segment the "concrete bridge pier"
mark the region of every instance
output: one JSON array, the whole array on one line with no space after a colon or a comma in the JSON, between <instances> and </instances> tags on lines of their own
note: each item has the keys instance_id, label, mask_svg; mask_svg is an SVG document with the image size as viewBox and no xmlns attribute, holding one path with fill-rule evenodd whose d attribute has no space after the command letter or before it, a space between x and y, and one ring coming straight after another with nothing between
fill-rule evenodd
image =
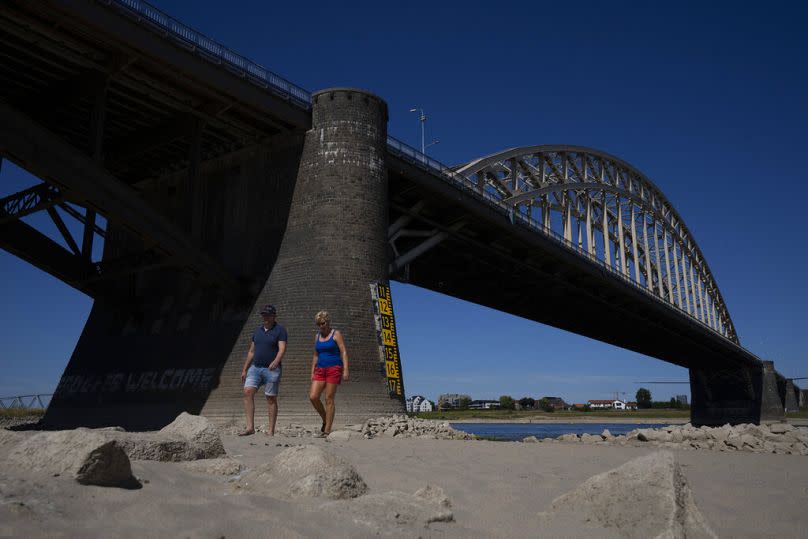
<instances>
[{"instance_id":1,"label":"concrete bridge pier","mask_svg":"<svg viewBox=\"0 0 808 539\"><path fill-rule=\"evenodd\" d=\"M791 379L786 379L785 384L784 407L786 412L799 411L798 395L798 391L796 387Z\"/></svg>"},{"instance_id":2,"label":"concrete bridge pier","mask_svg":"<svg viewBox=\"0 0 808 539\"><path fill-rule=\"evenodd\" d=\"M763 361L760 368L753 366L714 366L690 369L691 401L691 423L696 426L705 425L713 426L726 424L755 423L783 420L784 410L778 387L777 374L771 361Z\"/></svg>"},{"instance_id":3,"label":"concrete bridge pier","mask_svg":"<svg viewBox=\"0 0 808 539\"><path fill-rule=\"evenodd\" d=\"M387 106L383 100L365 91L347 88L334 88L313 93L312 127L306 134L291 206L279 254L269 278L257 298L253 312L263 303L273 303L278 311L278 322L287 328L289 338L279 396L279 425L291 421L320 422L308 399L316 326L313 318L320 309L331 312L334 327L343 331L350 359L350 380L338 390L336 424L365 420L371 416L405 411L403 402L388 397L386 381L379 355L369 283L387 278L388 185L386 168ZM247 321L222 371L219 385L209 398L201 413L220 422L241 421L243 417L240 375L252 333L261 321L255 317ZM259 402L256 413L266 410Z\"/></svg>"},{"instance_id":4,"label":"concrete bridge pier","mask_svg":"<svg viewBox=\"0 0 808 539\"><path fill-rule=\"evenodd\" d=\"M190 192L189 171L182 171L139 183L139 196L150 208L171 219L178 228L189 230L193 222L199 223L196 240L213 259L223 261L227 269L244 283L244 294L229 293L171 265L158 262L137 271L104 279L105 289L95 299L92 310L42 422L52 428L119 426L134 430L162 428L183 411L198 414L218 382L220 371L249 315L251 301L266 280L279 249L291 201L303 141L301 135L268 141L202 164L193 176L194 197ZM127 260L127 254L143 252L145 243L111 218L108 223L102 261Z\"/></svg>"}]
</instances>

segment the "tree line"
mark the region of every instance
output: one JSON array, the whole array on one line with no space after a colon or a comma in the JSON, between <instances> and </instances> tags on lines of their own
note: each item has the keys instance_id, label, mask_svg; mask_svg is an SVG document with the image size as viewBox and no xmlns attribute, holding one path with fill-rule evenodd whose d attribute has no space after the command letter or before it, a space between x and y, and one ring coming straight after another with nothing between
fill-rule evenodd
<instances>
[{"instance_id":1,"label":"tree line","mask_svg":"<svg viewBox=\"0 0 808 539\"><path fill-rule=\"evenodd\" d=\"M524 397L517 400L508 395L499 396L499 408L506 410L515 410L517 402L522 409L533 409L537 408L547 412L551 412L555 411L555 407L548 399L544 398L537 400L530 397ZM680 402L673 398L668 401L653 401L650 389L640 387L636 393L635 397L638 409L689 409L688 405ZM458 400L457 409L467 409L473 400L468 397L462 397Z\"/></svg>"}]
</instances>

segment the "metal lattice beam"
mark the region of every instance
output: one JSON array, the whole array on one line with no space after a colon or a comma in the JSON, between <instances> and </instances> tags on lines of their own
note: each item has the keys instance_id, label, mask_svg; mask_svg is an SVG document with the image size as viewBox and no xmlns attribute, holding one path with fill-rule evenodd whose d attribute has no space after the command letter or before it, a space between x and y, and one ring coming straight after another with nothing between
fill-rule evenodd
<instances>
[{"instance_id":1,"label":"metal lattice beam","mask_svg":"<svg viewBox=\"0 0 808 539\"><path fill-rule=\"evenodd\" d=\"M42 210L46 210L60 203L65 200L65 194L57 187L49 184L43 183L32 187L0 199L0 224L19 219L25 216Z\"/></svg>"},{"instance_id":2,"label":"metal lattice beam","mask_svg":"<svg viewBox=\"0 0 808 539\"><path fill-rule=\"evenodd\" d=\"M232 274L218 262L213 260L200 249L181 231L139 197L137 193L103 168L91 158L83 154L17 110L0 102L0 117L5 119L0 125L0 152L41 178L64 187L70 191L72 199L87 207L96 208L125 227L129 232L156 246L173 259L174 264L200 276L210 283L237 294L241 294L241 286ZM39 153L47 151L48 159L41 159Z\"/></svg>"},{"instance_id":3,"label":"metal lattice beam","mask_svg":"<svg viewBox=\"0 0 808 539\"><path fill-rule=\"evenodd\" d=\"M535 146L514 149L476 160L455 170L472 184L475 190L513 208L521 217L532 220L548 233L559 236L587 256L592 256L637 285L684 312L688 316L737 343L737 335L720 291L701 251L680 216L658 188L642 173L624 161L599 151L575 146Z\"/></svg>"}]
</instances>

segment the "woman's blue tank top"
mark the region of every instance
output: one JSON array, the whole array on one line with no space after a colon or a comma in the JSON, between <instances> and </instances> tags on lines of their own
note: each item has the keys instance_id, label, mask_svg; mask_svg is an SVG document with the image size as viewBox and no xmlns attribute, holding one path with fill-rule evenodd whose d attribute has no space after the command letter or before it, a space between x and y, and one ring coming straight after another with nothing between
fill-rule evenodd
<instances>
[{"instance_id":1,"label":"woman's blue tank top","mask_svg":"<svg viewBox=\"0 0 808 539\"><path fill-rule=\"evenodd\" d=\"M326 341L321 342L319 332L316 337L315 348L318 354L317 367L322 368L342 365L342 361L340 351L338 346L334 339L334 335L335 331L332 331L329 337Z\"/></svg>"}]
</instances>

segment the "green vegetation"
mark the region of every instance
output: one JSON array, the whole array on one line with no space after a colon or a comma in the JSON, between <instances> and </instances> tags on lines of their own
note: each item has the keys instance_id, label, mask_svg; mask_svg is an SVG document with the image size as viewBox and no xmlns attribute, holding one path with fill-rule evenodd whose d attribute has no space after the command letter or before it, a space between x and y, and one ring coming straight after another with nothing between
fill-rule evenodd
<instances>
[{"instance_id":1,"label":"green vegetation","mask_svg":"<svg viewBox=\"0 0 808 539\"><path fill-rule=\"evenodd\" d=\"M471 398L466 396L463 396L458 399L458 403L457 408L460 409L468 409L468 407L471 402Z\"/></svg>"},{"instance_id":2,"label":"green vegetation","mask_svg":"<svg viewBox=\"0 0 808 539\"><path fill-rule=\"evenodd\" d=\"M515 408L515 403L514 399L510 396L504 395L499 398L499 400L501 409L507 411L513 411Z\"/></svg>"},{"instance_id":3,"label":"green vegetation","mask_svg":"<svg viewBox=\"0 0 808 539\"><path fill-rule=\"evenodd\" d=\"M518 402L520 406L524 409L527 408L531 408L535 407L536 403L535 399L528 397L524 397L520 399L519 398Z\"/></svg>"},{"instance_id":4,"label":"green vegetation","mask_svg":"<svg viewBox=\"0 0 808 539\"><path fill-rule=\"evenodd\" d=\"M808 409L804 408L798 411L785 413L788 418L808 418Z\"/></svg>"},{"instance_id":5,"label":"green vegetation","mask_svg":"<svg viewBox=\"0 0 808 539\"><path fill-rule=\"evenodd\" d=\"M555 413L555 409L548 399L546 398L542 398L539 402L539 408L542 410L547 413Z\"/></svg>"},{"instance_id":6,"label":"green vegetation","mask_svg":"<svg viewBox=\"0 0 808 539\"><path fill-rule=\"evenodd\" d=\"M654 409L631 411L599 410L586 412L578 411L563 411L559 410L552 413L532 410L489 409L491 410L451 410L415 413L414 416L425 419L450 420L487 419L491 420L496 419L510 420L515 419L568 419L573 420L583 418L618 418L635 419L657 418L661 419L674 418L690 418L689 410L666 410Z\"/></svg>"},{"instance_id":7,"label":"green vegetation","mask_svg":"<svg viewBox=\"0 0 808 539\"><path fill-rule=\"evenodd\" d=\"M651 408L652 398L650 390L643 388L639 388L635 396L638 408L644 409Z\"/></svg>"}]
</instances>

